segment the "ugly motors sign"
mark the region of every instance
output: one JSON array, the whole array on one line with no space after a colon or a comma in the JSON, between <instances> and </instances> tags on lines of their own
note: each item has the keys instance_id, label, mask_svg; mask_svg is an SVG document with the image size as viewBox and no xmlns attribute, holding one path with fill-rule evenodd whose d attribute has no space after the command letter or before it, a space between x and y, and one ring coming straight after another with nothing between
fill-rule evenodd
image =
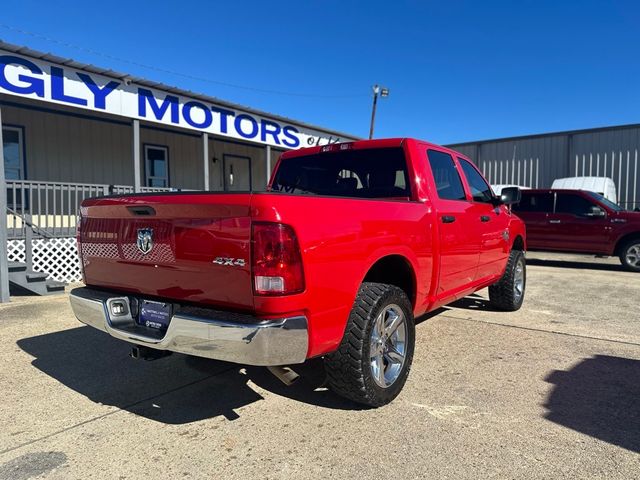
<instances>
[{"instance_id":1,"label":"ugly motors sign","mask_svg":"<svg viewBox=\"0 0 640 480\"><path fill-rule=\"evenodd\" d=\"M285 148L295 148L325 144L342 140L318 131L285 123L244 111L234 110L199 99L190 98L142 86L101 75L75 69L0 50L0 93L28 98L173 126Z\"/></svg>"}]
</instances>

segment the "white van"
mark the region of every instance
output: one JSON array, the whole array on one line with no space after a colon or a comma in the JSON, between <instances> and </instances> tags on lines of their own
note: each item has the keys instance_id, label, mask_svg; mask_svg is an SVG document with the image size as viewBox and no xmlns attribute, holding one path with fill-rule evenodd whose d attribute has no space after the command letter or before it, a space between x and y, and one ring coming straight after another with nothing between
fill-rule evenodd
<instances>
[{"instance_id":1,"label":"white van","mask_svg":"<svg viewBox=\"0 0 640 480\"><path fill-rule=\"evenodd\" d=\"M618 201L616 187L614 182L611 178L605 177L594 177L584 176L582 177L571 177L558 179L554 180L551 189L558 189L581 190L595 192L600 194L609 200L615 203Z\"/></svg>"}]
</instances>

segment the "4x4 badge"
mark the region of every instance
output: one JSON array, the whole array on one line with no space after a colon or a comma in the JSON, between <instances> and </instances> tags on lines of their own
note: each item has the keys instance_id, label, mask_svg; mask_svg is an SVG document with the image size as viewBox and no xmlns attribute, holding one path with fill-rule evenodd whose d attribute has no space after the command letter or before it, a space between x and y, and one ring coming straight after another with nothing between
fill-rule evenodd
<instances>
[{"instance_id":1,"label":"4x4 badge","mask_svg":"<svg viewBox=\"0 0 640 480\"><path fill-rule=\"evenodd\" d=\"M502 234L504 240L507 241L509 240L510 236L510 235L508 230L504 230Z\"/></svg>"},{"instance_id":2,"label":"4x4 badge","mask_svg":"<svg viewBox=\"0 0 640 480\"><path fill-rule=\"evenodd\" d=\"M213 263L220 265L227 266L232 266L243 267L247 264L245 260L240 258L222 257L216 257L213 261Z\"/></svg>"}]
</instances>

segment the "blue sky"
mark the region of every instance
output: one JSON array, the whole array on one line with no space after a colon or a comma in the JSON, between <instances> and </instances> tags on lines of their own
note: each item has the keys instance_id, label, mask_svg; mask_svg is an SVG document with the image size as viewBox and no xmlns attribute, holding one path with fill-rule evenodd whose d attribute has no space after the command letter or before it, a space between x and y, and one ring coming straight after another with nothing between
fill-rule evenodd
<instances>
[{"instance_id":1,"label":"blue sky","mask_svg":"<svg viewBox=\"0 0 640 480\"><path fill-rule=\"evenodd\" d=\"M640 122L640 27L640 5L635 2L573 1L436 2L404 1L212 2L185 0L179 2L42 2L23 0L4 7L0 21L0 39L155 80L359 136L367 136L371 106L370 86L377 82L390 88L390 97L379 102L375 137L412 136L444 144L490 138ZM310 96L282 95L220 85L215 82ZM139 63L206 79L210 82L145 68Z\"/></svg>"}]
</instances>

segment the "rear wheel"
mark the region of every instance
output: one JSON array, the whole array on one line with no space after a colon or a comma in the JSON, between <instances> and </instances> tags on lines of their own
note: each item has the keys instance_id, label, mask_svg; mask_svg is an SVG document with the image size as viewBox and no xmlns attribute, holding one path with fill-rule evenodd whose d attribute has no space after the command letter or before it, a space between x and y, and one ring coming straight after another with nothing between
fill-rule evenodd
<instances>
[{"instance_id":1,"label":"rear wheel","mask_svg":"<svg viewBox=\"0 0 640 480\"><path fill-rule=\"evenodd\" d=\"M406 381L413 358L415 339L415 328L411 304L404 291L392 285L377 283L363 283L359 291L348 321L344 336L338 350L325 357L325 364L329 385L333 391L356 402L375 407L389 403L400 393Z\"/></svg>"},{"instance_id":2,"label":"rear wheel","mask_svg":"<svg viewBox=\"0 0 640 480\"><path fill-rule=\"evenodd\" d=\"M631 271L640 272L640 238L636 238L625 243L622 247L620 251L620 260L622 264L626 269Z\"/></svg>"},{"instance_id":3,"label":"rear wheel","mask_svg":"<svg viewBox=\"0 0 640 480\"><path fill-rule=\"evenodd\" d=\"M510 254L505 272L499 281L489 287L489 296L490 302L496 309L507 311L514 311L519 310L523 303L526 285L526 265L524 252L519 250L512 250Z\"/></svg>"}]
</instances>

